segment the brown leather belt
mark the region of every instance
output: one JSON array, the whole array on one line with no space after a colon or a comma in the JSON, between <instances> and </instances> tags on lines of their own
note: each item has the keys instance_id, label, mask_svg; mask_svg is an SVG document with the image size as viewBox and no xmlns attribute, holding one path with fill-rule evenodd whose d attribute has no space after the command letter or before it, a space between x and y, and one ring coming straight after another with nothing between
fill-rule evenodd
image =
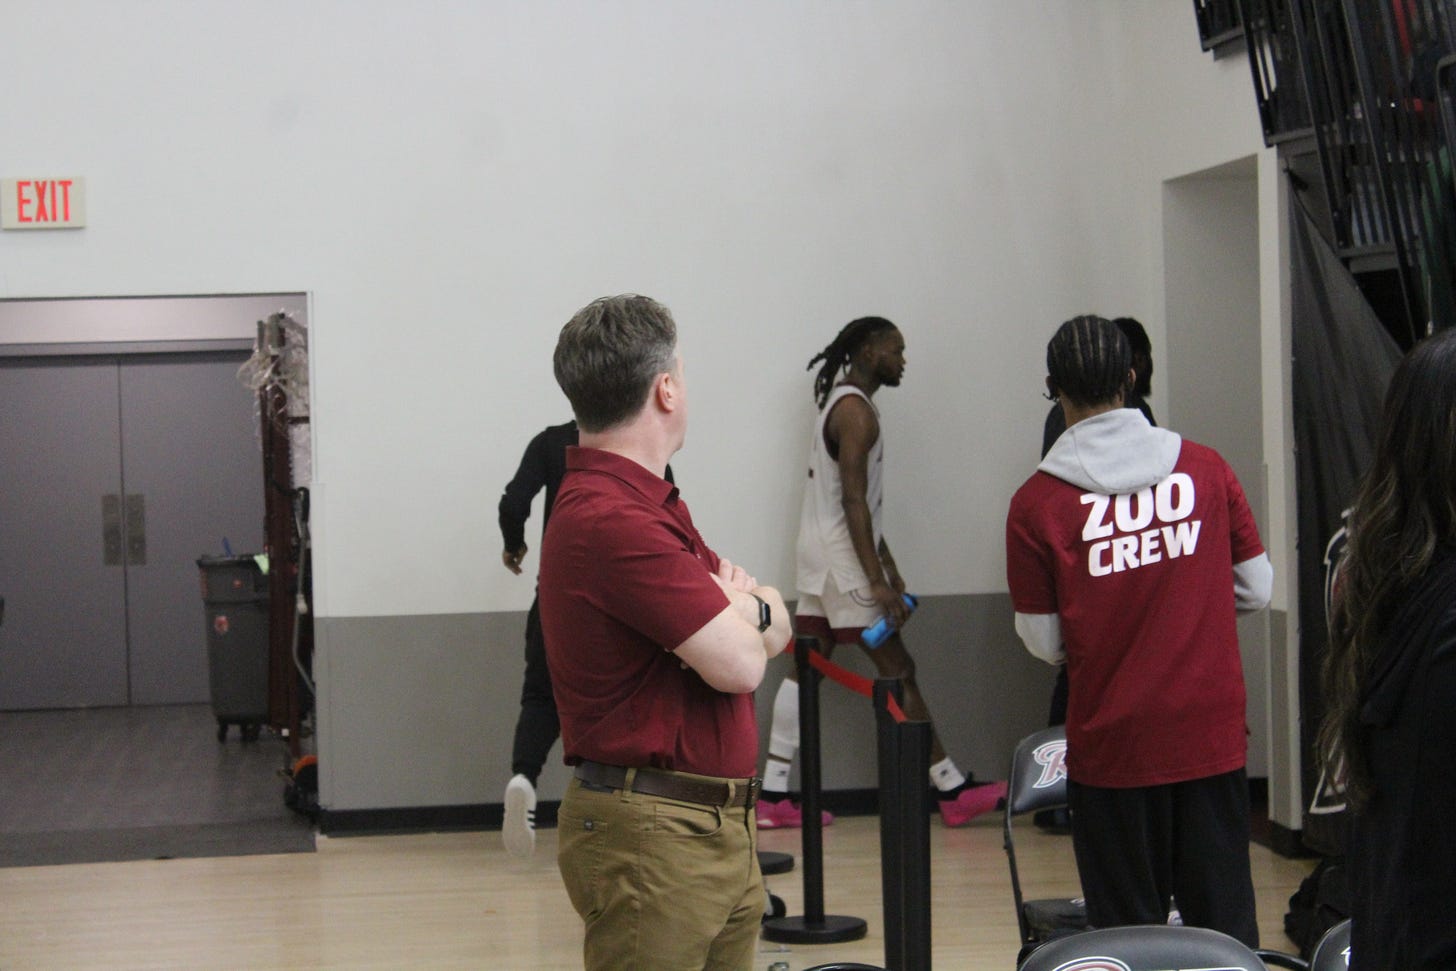
<instances>
[{"instance_id":1,"label":"brown leather belt","mask_svg":"<svg viewBox=\"0 0 1456 971\"><path fill-rule=\"evenodd\" d=\"M626 785L629 769L590 761L583 761L575 767L575 776L584 782L613 789L629 788L634 792L701 804L733 808L741 806L751 809L756 803L762 783L758 778L715 781L650 769L638 769L632 777L630 787Z\"/></svg>"}]
</instances>

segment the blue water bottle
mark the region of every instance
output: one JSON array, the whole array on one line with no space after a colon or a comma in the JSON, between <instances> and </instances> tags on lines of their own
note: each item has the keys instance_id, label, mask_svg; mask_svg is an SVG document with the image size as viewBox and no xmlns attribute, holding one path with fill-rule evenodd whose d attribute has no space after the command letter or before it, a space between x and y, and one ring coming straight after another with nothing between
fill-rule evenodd
<instances>
[{"instance_id":1,"label":"blue water bottle","mask_svg":"<svg viewBox=\"0 0 1456 971\"><path fill-rule=\"evenodd\" d=\"M866 647L872 649L879 647L896 628L894 624L888 616L882 616L871 626L863 631L861 639ZM901 596L909 611L913 613L918 605L918 598L913 595L906 593Z\"/></svg>"}]
</instances>

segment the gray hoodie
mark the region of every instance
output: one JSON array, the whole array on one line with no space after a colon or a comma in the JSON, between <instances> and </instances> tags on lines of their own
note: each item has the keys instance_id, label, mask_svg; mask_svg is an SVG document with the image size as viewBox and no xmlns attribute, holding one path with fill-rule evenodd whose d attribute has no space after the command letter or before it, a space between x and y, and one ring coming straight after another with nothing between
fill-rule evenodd
<instances>
[{"instance_id":1,"label":"gray hoodie","mask_svg":"<svg viewBox=\"0 0 1456 971\"><path fill-rule=\"evenodd\" d=\"M1040 464L1039 469L1081 488L1107 495L1132 493L1160 482L1172 472L1180 455L1182 439L1177 433L1150 425L1144 415L1136 409L1116 408L1078 422L1060 435Z\"/></svg>"}]
</instances>

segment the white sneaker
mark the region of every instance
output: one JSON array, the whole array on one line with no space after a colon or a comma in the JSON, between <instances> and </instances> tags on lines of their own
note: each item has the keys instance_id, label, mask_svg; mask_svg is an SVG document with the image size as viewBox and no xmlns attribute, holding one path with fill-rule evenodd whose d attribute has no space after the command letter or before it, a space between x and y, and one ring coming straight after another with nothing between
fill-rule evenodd
<instances>
[{"instance_id":1,"label":"white sneaker","mask_svg":"<svg viewBox=\"0 0 1456 971\"><path fill-rule=\"evenodd\" d=\"M524 775L517 774L509 781L505 791L502 836L506 851L515 857L526 857L532 855L535 845L535 809L537 799L535 789Z\"/></svg>"}]
</instances>

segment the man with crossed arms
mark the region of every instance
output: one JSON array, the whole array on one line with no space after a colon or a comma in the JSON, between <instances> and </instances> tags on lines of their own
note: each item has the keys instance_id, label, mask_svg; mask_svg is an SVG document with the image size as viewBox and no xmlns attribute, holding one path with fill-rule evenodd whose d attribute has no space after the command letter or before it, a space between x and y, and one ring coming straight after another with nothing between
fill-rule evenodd
<instances>
[{"instance_id":1,"label":"man with crossed arms","mask_svg":"<svg viewBox=\"0 0 1456 971\"><path fill-rule=\"evenodd\" d=\"M589 971L751 969L766 897L757 858L754 813L758 735L753 694L767 665L791 640L783 597L706 546L676 488L663 478L669 458L682 446L687 431L687 388L673 320L666 308L645 296L600 298L579 312L560 332L554 359L556 378L571 402L580 431L580 446L567 449L567 472L543 539L540 580L541 611L566 760L574 772L559 810L559 867L573 905L585 922L584 962Z\"/></svg>"}]
</instances>

